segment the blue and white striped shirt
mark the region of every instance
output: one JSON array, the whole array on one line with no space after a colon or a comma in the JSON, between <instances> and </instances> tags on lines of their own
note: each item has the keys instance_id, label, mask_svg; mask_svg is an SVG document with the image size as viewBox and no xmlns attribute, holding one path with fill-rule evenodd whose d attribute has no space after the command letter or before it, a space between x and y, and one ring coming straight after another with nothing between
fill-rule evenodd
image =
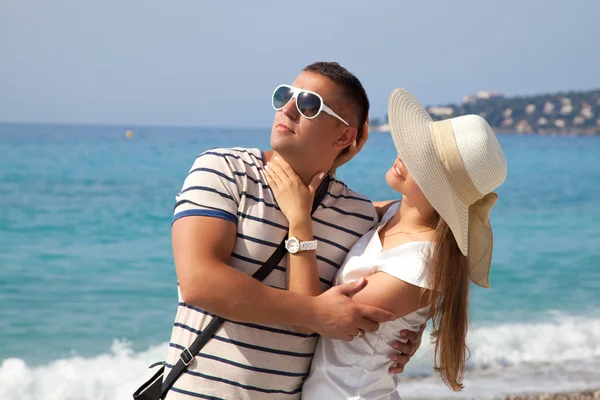
<instances>
[{"instance_id":1,"label":"blue and white striped shirt","mask_svg":"<svg viewBox=\"0 0 600 400\"><path fill-rule=\"evenodd\" d=\"M295 399L300 397L302 384L309 371L318 336L298 333L290 326L271 326L227 321L196 357L188 370L176 382L166 399ZM278 207L264 175L263 153L257 149L232 148L209 150L199 156L192 167L176 200L173 220L189 216L210 216L231 221L237 224L237 239L229 262L230 266L251 275L269 258L286 234L288 223ZM336 272L352 245L376 224L377 216L373 204L363 196L352 191L340 181L332 179L326 197L313 216L313 233L319 244L317 255L320 279L324 290L331 286ZM204 310L184 303L179 293L179 305L172 334L167 362L167 374L177 361L182 349L190 345L201 331L211 322L212 316ZM287 256L263 283L285 290Z\"/></svg>"}]
</instances>

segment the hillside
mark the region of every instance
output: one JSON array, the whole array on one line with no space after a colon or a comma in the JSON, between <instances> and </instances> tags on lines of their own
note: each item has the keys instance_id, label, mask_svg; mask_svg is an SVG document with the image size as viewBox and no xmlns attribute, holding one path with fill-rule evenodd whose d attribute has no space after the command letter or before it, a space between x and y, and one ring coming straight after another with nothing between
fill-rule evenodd
<instances>
[{"instance_id":1,"label":"hillside","mask_svg":"<svg viewBox=\"0 0 600 400\"><path fill-rule=\"evenodd\" d=\"M600 134L600 89L591 91L578 91L520 97L505 97L501 94L489 92L480 92L474 95L464 97L461 105L451 104L426 107L428 111L434 120L444 119L467 114L477 114L482 116L499 132L546 134L571 134L594 135ZM372 124L372 130L386 131L387 127L381 120L373 119Z\"/></svg>"}]
</instances>

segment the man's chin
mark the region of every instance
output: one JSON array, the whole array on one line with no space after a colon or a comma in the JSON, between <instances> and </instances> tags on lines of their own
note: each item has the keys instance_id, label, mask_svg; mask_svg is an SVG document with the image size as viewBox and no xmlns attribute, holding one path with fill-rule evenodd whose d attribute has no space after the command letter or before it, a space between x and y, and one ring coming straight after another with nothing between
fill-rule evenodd
<instances>
[{"instance_id":1,"label":"man's chin","mask_svg":"<svg viewBox=\"0 0 600 400\"><path fill-rule=\"evenodd\" d=\"M284 154L289 152L293 152L295 148L294 144L287 138L279 136L276 133L271 135L270 144L271 148L276 151L283 156Z\"/></svg>"}]
</instances>

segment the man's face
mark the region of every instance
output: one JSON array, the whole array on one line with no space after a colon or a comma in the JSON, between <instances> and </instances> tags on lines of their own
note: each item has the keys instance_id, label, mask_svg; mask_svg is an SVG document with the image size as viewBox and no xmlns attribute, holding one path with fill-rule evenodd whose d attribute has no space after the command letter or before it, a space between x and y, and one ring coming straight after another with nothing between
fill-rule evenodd
<instances>
[{"instance_id":1,"label":"man's face","mask_svg":"<svg viewBox=\"0 0 600 400\"><path fill-rule=\"evenodd\" d=\"M340 150L338 140L348 127L336 118L323 111L314 119L307 119L300 114L296 106L296 100L292 99L283 109L276 111L271 134L271 147L281 155L291 160L302 158L304 163L313 160L333 160ZM341 90L328 78L312 72L302 72L291 85L297 88L309 90L317 93L322 97L325 104L331 108L344 119L348 120L348 111L341 108L340 94Z\"/></svg>"}]
</instances>

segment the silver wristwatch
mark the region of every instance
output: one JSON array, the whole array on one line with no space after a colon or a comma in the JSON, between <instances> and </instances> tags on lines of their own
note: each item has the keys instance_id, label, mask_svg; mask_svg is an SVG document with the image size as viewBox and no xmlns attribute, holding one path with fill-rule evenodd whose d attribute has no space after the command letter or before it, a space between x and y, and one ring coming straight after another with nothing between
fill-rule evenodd
<instances>
[{"instance_id":1,"label":"silver wristwatch","mask_svg":"<svg viewBox=\"0 0 600 400\"><path fill-rule=\"evenodd\" d=\"M292 254L295 254L302 251L315 250L317 249L317 240L305 241L301 241L295 237L292 237L285 241L285 247L288 252Z\"/></svg>"}]
</instances>

